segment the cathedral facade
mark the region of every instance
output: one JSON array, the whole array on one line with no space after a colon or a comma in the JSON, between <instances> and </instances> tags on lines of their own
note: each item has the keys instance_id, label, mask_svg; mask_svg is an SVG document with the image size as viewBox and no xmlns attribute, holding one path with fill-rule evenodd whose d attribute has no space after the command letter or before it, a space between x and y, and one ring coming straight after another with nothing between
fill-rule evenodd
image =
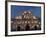
<instances>
[{"instance_id":1,"label":"cathedral facade","mask_svg":"<svg viewBox=\"0 0 46 37\"><path fill-rule=\"evenodd\" d=\"M31 11L24 11L21 16L16 16L14 21L11 21L11 29L16 31L20 31L31 30L37 30L41 29L41 23L39 19L38 21L38 19L35 15L34 17Z\"/></svg>"}]
</instances>

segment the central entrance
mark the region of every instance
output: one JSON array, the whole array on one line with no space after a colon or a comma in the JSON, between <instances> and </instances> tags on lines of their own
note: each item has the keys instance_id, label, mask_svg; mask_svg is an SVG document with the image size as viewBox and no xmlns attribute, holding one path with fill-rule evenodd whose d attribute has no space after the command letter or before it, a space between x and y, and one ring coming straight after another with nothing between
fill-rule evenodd
<instances>
[{"instance_id":1,"label":"central entrance","mask_svg":"<svg viewBox=\"0 0 46 37\"><path fill-rule=\"evenodd\" d=\"M27 24L25 28L25 30L30 30L29 24Z\"/></svg>"}]
</instances>

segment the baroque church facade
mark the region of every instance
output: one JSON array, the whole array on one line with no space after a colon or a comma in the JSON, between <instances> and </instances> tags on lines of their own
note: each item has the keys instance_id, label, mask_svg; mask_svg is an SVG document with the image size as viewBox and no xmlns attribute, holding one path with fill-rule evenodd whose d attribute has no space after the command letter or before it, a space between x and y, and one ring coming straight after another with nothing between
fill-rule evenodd
<instances>
[{"instance_id":1,"label":"baroque church facade","mask_svg":"<svg viewBox=\"0 0 46 37\"><path fill-rule=\"evenodd\" d=\"M31 11L24 11L21 16L16 16L14 21L11 21L11 29L14 31L19 31L32 30L40 30L41 28L41 23L39 19L38 21L38 19L35 15L34 17Z\"/></svg>"}]
</instances>

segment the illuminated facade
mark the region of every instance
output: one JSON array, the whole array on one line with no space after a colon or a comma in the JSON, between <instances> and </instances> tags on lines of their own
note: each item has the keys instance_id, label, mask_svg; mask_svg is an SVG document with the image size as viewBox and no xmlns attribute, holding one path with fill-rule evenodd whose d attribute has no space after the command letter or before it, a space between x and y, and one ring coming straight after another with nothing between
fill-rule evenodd
<instances>
[{"instance_id":1,"label":"illuminated facade","mask_svg":"<svg viewBox=\"0 0 46 37\"><path fill-rule=\"evenodd\" d=\"M33 16L32 12L28 11L24 11L21 16L16 16L14 21L10 22L13 23L11 25L13 30L14 29L17 31L26 30L30 30L35 29L35 26L38 30L39 29L41 24L36 16Z\"/></svg>"}]
</instances>

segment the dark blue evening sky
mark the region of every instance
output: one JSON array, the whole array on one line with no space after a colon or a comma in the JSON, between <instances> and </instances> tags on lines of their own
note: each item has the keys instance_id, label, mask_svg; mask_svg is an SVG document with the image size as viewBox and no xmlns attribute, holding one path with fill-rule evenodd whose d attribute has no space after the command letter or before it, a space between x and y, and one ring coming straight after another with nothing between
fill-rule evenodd
<instances>
[{"instance_id":1,"label":"dark blue evening sky","mask_svg":"<svg viewBox=\"0 0 46 37\"><path fill-rule=\"evenodd\" d=\"M11 17L13 17L21 15L22 14L18 14L22 11L27 10L32 11L34 16L40 16L41 14L41 7L35 6L21 6L11 5Z\"/></svg>"}]
</instances>

